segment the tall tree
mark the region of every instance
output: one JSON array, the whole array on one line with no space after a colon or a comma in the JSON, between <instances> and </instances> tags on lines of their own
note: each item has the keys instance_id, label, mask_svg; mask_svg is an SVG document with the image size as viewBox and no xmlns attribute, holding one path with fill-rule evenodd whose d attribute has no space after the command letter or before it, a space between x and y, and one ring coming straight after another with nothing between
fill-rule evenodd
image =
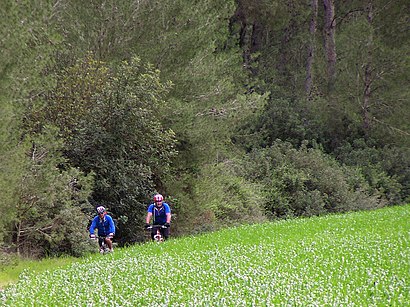
<instances>
[{"instance_id":1,"label":"tall tree","mask_svg":"<svg viewBox=\"0 0 410 307\"><path fill-rule=\"evenodd\" d=\"M0 204L0 244L4 235L10 238L10 222L15 216L18 191L18 184L24 175L25 164L27 159L26 154L29 149L21 140L24 133L22 123L25 107L29 105L32 93L39 93L39 88L51 84L46 80L42 79L42 74L45 68L50 62L50 55L53 51L53 45L58 43L58 38L47 25L48 18L51 14L50 7L51 1L44 0L33 2L21 2L10 0L3 0L0 6L0 48L2 52L0 59L0 176L0 193L2 200Z\"/></svg>"},{"instance_id":2,"label":"tall tree","mask_svg":"<svg viewBox=\"0 0 410 307\"><path fill-rule=\"evenodd\" d=\"M371 88L373 79L372 74L373 69L372 65L373 51L372 53L373 45L373 24L372 26L373 20L373 5L372 0L368 0L366 11L366 18L369 25L370 30L368 35L367 52L367 63L365 63L364 74L364 84L363 103L362 108L363 124L363 128L366 135L370 127L370 113L369 108L370 110L371 96Z\"/></svg>"},{"instance_id":3,"label":"tall tree","mask_svg":"<svg viewBox=\"0 0 410 307\"><path fill-rule=\"evenodd\" d=\"M329 90L333 90L336 79L336 40L335 35L336 27L335 8L333 0L323 0L324 10L324 32L325 54L327 62L327 74L328 86Z\"/></svg>"},{"instance_id":4,"label":"tall tree","mask_svg":"<svg viewBox=\"0 0 410 307\"><path fill-rule=\"evenodd\" d=\"M141 42L138 36L138 29L144 26L139 18L141 11L141 7L152 1L132 0L118 0L114 2L109 0L90 0L88 1L74 0L67 1L63 0L55 2L54 9L53 20L58 28L65 41L66 49L60 53L61 58L67 61L71 61L74 55L81 57L87 52L91 51L99 59L108 60L129 58L132 54L132 46Z\"/></svg>"},{"instance_id":5,"label":"tall tree","mask_svg":"<svg viewBox=\"0 0 410 307\"><path fill-rule=\"evenodd\" d=\"M310 38L308 45L308 52L306 68L306 72L305 91L307 97L309 98L312 93L313 79L313 66L315 54L315 50L316 32L317 28L318 6L318 0L311 0L310 4L311 8L311 18L309 26L309 30Z\"/></svg>"},{"instance_id":6,"label":"tall tree","mask_svg":"<svg viewBox=\"0 0 410 307\"><path fill-rule=\"evenodd\" d=\"M66 253L72 251L72 245L85 230L80 225L88 220L79 208L86 202L87 195L83 195L80 200L72 194L64 192L70 190L70 182L75 179L79 186L83 185L84 189L81 193L86 191L82 174L66 165L62 169L61 149L57 134L51 133L44 121L35 124L41 128L34 134L30 121L32 113L37 111L44 102L42 94L54 88L55 80L52 74L55 55L62 38L55 29L52 20L55 1L50 0L28 1L19 1L5 0L0 7L1 11L0 26L1 36L0 45L4 55L0 60L1 77L0 82L0 104L2 108L1 135L0 157L1 161L0 182L1 203L0 236L4 238L5 243L12 245L21 253L27 255L33 252L44 255L46 251L51 252L52 245L69 237L66 228L52 229L51 224L62 225L55 220L57 215L65 224L64 214L75 213L78 219L71 229L76 235L65 249Z\"/></svg>"},{"instance_id":7,"label":"tall tree","mask_svg":"<svg viewBox=\"0 0 410 307\"><path fill-rule=\"evenodd\" d=\"M372 137L379 139L381 144L395 143L399 144L407 139L408 122L407 117L409 91L405 85L408 75L409 60L405 55L409 44L409 39L401 34L406 33L406 26L401 21L407 18L404 1L389 2L373 0L364 2L353 0L347 3L339 4L338 8L341 12L339 20L339 32L337 44L341 57L339 73L337 84L337 95L343 103L346 117L353 122L350 127L354 125L361 136Z\"/></svg>"}]
</instances>

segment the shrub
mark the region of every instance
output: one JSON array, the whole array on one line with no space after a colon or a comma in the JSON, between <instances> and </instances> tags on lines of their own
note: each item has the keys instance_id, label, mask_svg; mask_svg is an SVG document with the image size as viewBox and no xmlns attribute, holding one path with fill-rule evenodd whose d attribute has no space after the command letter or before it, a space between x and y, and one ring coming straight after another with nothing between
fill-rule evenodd
<instances>
[{"instance_id":1,"label":"shrub","mask_svg":"<svg viewBox=\"0 0 410 307\"><path fill-rule=\"evenodd\" d=\"M22 256L39 257L64 253L79 255L86 251L78 242L80 237L84 235L87 218L82 210L90 207L87 199L90 195L93 183L92 173L86 176L79 170L68 166L61 154L61 142L55 142L55 128L47 127L42 135L27 136L22 142L31 144L31 149L27 154L27 158L24 175L20 179L16 196L16 203L13 218L9 220L7 226L9 231L5 241L15 246L17 253Z\"/></svg>"},{"instance_id":2,"label":"shrub","mask_svg":"<svg viewBox=\"0 0 410 307\"><path fill-rule=\"evenodd\" d=\"M405 203L409 195L410 163L410 153L404 149L393 147L380 147L370 141L366 141L362 139L358 139L350 143L346 143L339 147L335 153L339 160L347 165L359 168L367 181L372 192L376 194L380 194L386 197L390 205L394 204Z\"/></svg>"},{"instance_id":3,"label":"shrub","mask_svg":"<svg viewBox=\"0 0 410 307\"><path fill-rule=\"evenodd\" d=\"M384 201L382 195L372 194L366 181L358 170L341 165L334 159L315 148L308 148L306 142L298 149L294 148L291 144L278 140L270 148L255 150L249 154L245 160L246 178L256 183L263 185L266 198L265 208L272 217L301 216L308 216L331 212L340 212L352 210L375 208L383 205Z\"/></svg>"},{"instance_id":4,"label":"shrub","mask_svg":"<svg viewBox=\"0 0 410 307\"><path fill-rule=\"evenodd\" d=\"M209 165L204 168L200 176L195 180L194 189L192 192L193 197L190 201L189 210L181 213L181 220L189 220L191 225L194 225L194 229L189 230L195 232L205 230L213 230L226 225L232 225L264 221L265 219L261 189L258 184L247 181L240 175L241 171L237 162L230 160L221 163Z\"/></svg>"}]
</instances>

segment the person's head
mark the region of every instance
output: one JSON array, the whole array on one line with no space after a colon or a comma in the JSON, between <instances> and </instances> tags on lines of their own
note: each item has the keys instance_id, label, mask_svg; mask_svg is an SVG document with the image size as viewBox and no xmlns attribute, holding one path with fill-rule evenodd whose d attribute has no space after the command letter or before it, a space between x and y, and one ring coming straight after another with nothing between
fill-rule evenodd
<instances>
[{"instance_id":1,"label":"person's head","mask_svg":"<svg viewBox=\"0 0 410 307\"><path fill-rule=\"evenodd\" d=\"M100 206L96 208L97 214L101 217L102 217L106 214L106 210L105 207L101 206Z\"/></svg>"},{"instance_id":2,"label":"person's head","mask_svg":"<svg viewBox=\"0 0 410 307\"><path fill-rule=\"evenodd\" d=\"M157 207L161 207L163 202L163 196L161 194L158 194L154 195L154 202Z\"/></svg>"}]
</instances>

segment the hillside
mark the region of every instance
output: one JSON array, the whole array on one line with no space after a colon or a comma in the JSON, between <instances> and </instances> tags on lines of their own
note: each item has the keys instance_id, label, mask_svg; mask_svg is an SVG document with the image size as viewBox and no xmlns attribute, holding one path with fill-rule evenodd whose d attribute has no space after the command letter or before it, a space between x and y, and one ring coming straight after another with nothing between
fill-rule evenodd
<instances>
[{"instance_id":1,"label":"hillside","mask_svg":"<svg viewBox=\"0 0 410 307\"><path fill-rule=\"evenodd\" d=\"M41 274L22 274L17 284L9 287L0 294L0 302L6 306L26 306L31 305L54 306L77 306L106 304L116 306L186 306L303 305L355 305L378 306L383 305L404 306L409 302L410 270L409 222L410 209L408 205L363 212L249 225L197 236L177 239L161 244L150 243L116 250L114 254L105 256L96 255L64 269L59 269Z\"/></svg>"}]
</instances>

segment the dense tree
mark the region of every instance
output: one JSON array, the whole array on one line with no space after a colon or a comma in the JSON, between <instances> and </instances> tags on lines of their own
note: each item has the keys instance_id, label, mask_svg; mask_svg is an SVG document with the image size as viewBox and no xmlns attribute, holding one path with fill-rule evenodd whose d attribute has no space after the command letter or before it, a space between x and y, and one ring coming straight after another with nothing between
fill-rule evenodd
<instances>
[{"instance_id":1,"label":"dense tree","mask_svg":"<svg viewBox=\"0 0 410 307\"><path fill-rule=\"evenodd\" d=\"M258 57L254 64L257 64L257 76L264 79L265 83L258 82L259 89L271 91L270 99L264 112L254 124L249 122L247 132L253 135L247 147L272 145L276 138L288 141L297 146L305 139L315 140L321 144L326 152L338 156L337 152L347 146L367 135L369 150L375 145L382 152L402 152L408 138L408 124L403 125L408 113L403 103L408 100L408 91L402 82L406 79L404 71L408 64L401 49L408 44L405 38L391 45L392 36L388 41L383 32L393 28L400 29L399 33L403 33L404 28L395 26L389 21L386 29L382 25L388 15L379 13L383 10L388 10L395 21L406 19L405 10L397 11L402 4L387 3L376 1L365 3L358 1L335 3L324 1L318 12L317 39L324 42L323 46L318 45L313 67L311 53L306 56L307 70L306 82L310 80L310 71L316 72L315 85L308 104L301 99L301 84L288 82L283 86L279 86L281 78L297 80L300 72L295 64L299 61L296 56L289 57L289 53L281 57L279 44L283 50L296 46L305 40L309 51L312 45L312 17L316 14L311 12L305 23L303 19L305 8L296 2L289 3L286 22L282 25L283 33L292 29L289 39L263 40L257 49ZM370 171L365 166L369 162L357 161L356 167L362 167L367 179L375 190L389 190L389 199L398 202L397 193L400 189L407 190L407 183L384 168ZM265 31L270 28L269 23L263 17L265 13L261 13L259 17ZM248 9L242 13L259 16L257 12ZM275 61L281 60L281 66L270 60L273 53ZM342 163L348 163L348 156L343 156ZM385 179L378 179L373 176L377 173ZM355 161L353 151L350 161ZM336 25L339 35L335 36ZM395 165L394 160L387 163ZM277 18L276 27L280 24ZM280 68L287 67L287 71ZM292 27L295 22L298 26Z\"/></svg>"},{"instance_id":2,"label":"dense tree","mask_svg":"<svg viewBox=\"0 0 410 307\"><path fill-rule=\"evenodd\" d=\"M19 5L13 1L3 1L0 7L0 47L2 51L0 62L0 148L1 169L0 174L0 193L2 200L0 209L2 213L0 219L0 243L4 236L8 237L10 228L9 222L16 214L17 191L19 179L24 175L25 152L27 148L21 145L20 140L22 132L20 128L23 104L29 92L39 80L38 73L44 66L35 61L42 44L36 44L36 34L40 26L44 13L38 9L41 5L31 7L27 4L33 15L33 19L30 18L29 13L25 11L25 7ZM32 72L33 78L27 78L26 71Z\"/></svg>"},{"instance_id":3,"label":"dense tree","mask_svg":"<svg viewBox=\"0 0 410 307\"><path fill-rule=\"evenodd\" d=\"M368 38L367 49L367 62L364 68L364 84L363 103L362 107L363 113L363 128L366 134L370 127L370 115L369 111L372 88L372 74L373 68L372 61L373 53L372 55L373 43L373 31L370 31ZM373 18L373 4L371 0L369 0L366 9L366 16L370 29L372 28Z\"/></svg>"},{"instance_id":4,"label":"dense tree","mask_svg":"<svg viewBox=\"0 0 410 307\"><path fill-rule=\"evenodd\" d=\"M64 62L73 60L73 55L80 57L85 55L88 52L92 52L97 59L105 60L110 59L119 59L129 58L132 54L132 46L140 42L136 34L136 30L142 25L139 19L140 7L148 1L134 0L121 0L113 2L108 0L91 0L86 2L77 0L61 0L55 2L52 19L64 40L65 49L61 50L59 55Z\"/></svg>"},{"instance_id":5,"label":"dense tree","mask_svg":"<svg viewBox=\"0 0 410 307\"><path fill-rule=\"evenodd\" d=\"M27 154L24 175L18 185L16 208L16 215L10 222L14 223L13 236L13 242L19 255L36 256L53 255L63 253L67 253L79 255L85 251L84 241L78 238L84 238L84 232L87 222L87 217L81 209L87 209L88 205L87 199L91 190L91 181L83 177L80 171L70 167L67 171L55 167L64 163L61 153L61 147L54 141L55 137L52 132L46 128L41 135L32 137L26 140L31 145L31 149Z\"/></svg>"},{"instance_id":6,"label":"dense tree","mask_svg":"<svg viewBox=\"0 0 410 307\"><path fill-rule=\"evenodd\" d=\"M337 81L339 96L348 111L360 115L358 124L362 133L379 138L388 143L401 138L400 142L404 141L400 132L408 129L404 123L406 121L405 102L408 97L408 92L403 83L409 75L405 72L408 65L408 61L402 52L408 45L408 39L396 39L390 34L386 36L384 31L390 31L393 26L399 34L405 30L398 21L406 17L406 10L397 11L403 4L380 1L374 1L362 2L350 1L339 6L340 14L339 38L337 44L340 51L340 56L343 61L338 64L340 76ZM386 16L390 17L386 21ZM395 43L391 44L392 39Z\"/></svg>"},{"instance_id":7,"label":"dense tree","mask_svg":"<svg viewBox=\"0 0 410 307\"><path fill-rule=\"evenodd\" d=\"M52 229L48 226L56 222L56 217L66 210L74 211L88 196L83 196L80 200L67 193L63 193L58 197L54 196L65 190L68 191L73 176L81 185L83 177L81 173L69 167L64 171L57 168L57 164L61 156L61 143L56 135L45 129L35 135L25 127L28 116L42 104L41 94L54 86L53 77L49 70L53 65L53 56L60 41L60 37L50 21L53 5L52 1L21 2L11 1L3 1L1 7L1 47L5 55L0 59L1 81L0 101L1 107L1 138L0 155L2 163L0 175L1 207L1 240L27 255L44 254L46 249L52 254L51 245L57 245L68 238L67 229ZM87 218L79 213L77 223L70 229L74 235ZM60 247L61 251L72 252L76 249L81 253L79 246L66 248Z\"/></svg>"},{"instance_id":8,"label":"dense tree","mask_svg":"<svg viewBox=\"0 0 410 307\"><path fill-rule=\"evenodd\" d=\"M141 235L142 216L145 209L147 198L157 190L163 191L163 182L168 173L171 159L175 154L173 130L165 130L159 120L159 106L166 102L162 99L170 87L171 83L162 83L159 79L159 72L147 64L142 64L139 58L134 58L110 69L105 62L95 60L90 54L67 69L59 76L56 90L46 94L47 103L41 111L33 117L43 116L42 120L58 126L64 141L64 152L71 165L75 166L88 173L92 171L95 175L95 185L93 194L90 200L94 205L101 204L109 208L116 218L120 231L119 236L121 240L134 239Z\"/></svg>"}]
</instances>

